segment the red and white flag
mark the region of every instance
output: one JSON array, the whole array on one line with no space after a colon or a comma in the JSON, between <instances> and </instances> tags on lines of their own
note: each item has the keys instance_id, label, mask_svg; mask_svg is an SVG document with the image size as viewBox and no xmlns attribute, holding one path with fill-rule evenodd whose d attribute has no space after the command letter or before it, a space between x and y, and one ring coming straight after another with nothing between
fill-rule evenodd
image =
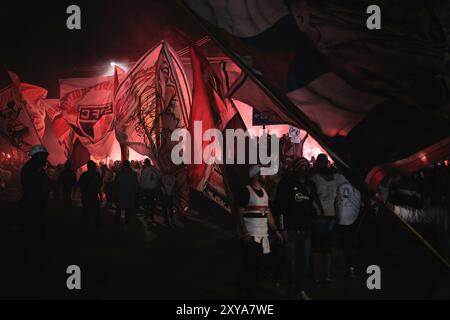
<instances>
[{"instance_id":1,"label":"red and white flag","mask_svg":"<svg viewBox=\"0 0 450 320\"><path fill-rule=\"evenodd\" d=\"M231 119L236 115L236 110L225 96L226 90L221 77L215 72L205 57L197 48L191 47L191 56L193 80L193 100L189 123L189 129L191 133L192 141L192 153L193 159L188 167L190 183L191 187L198 191L203 192L212 170L212 166L208 164L209 160L203 157L205 149L210 143L203 141L203 133L210 129L216 129L223 130ZM195 160L196 155L201 155L201 161ZM216 154L209 156L220 157L221 155ZM202 132L197 132L199 128Z\"/></svg>"},{"instance_id":2,"label":"red and white flag","mask_svg":"<svg viewBox=\"0 0 450 320\"><path fill-rule=\"evenodd\" d=\"M45 109L43 101L46 98L47 90L30 84L22 83L19 78L15 73L8 71L9 75L12 81L10 85L0 91L0 134L9 141L13 145L23 151L28 152L33 145L40 144L45 130Z\"/></svg>"},{"instance_id":3,"label":"red and white flag","mask_svg":"<svg viewBox=\"0 0 450 320\"><path fill-rule=\"evenodd\" d=\"M60 107L60 99L47 99L44 101L49 121L50 119L52 133L57 140L59 145L63 148L65 155L67 159L69 158L73 148L74 132L65 120L63 116L62 111Z\"/></svg>"},{"instance_id":4,"label":"red and white flag","mask_svg":"<svg viewBox=\"0 0 450 320\"><path fill-rule=\"evenodd\" d=\"M165 144L170 144L170 135L173 130L187 126L190 101L190 91L185 73L175 53L168 43L161 41L144 55L129 71L119 85L115 98L116 122L116 136L120 143L128 146L140 154L150 156L155 160L161 154L161 150Z\"/></svg>"},{"instance_id":5,"label":"red and white flag","mask_svg":"<svg viewBox=\"0 0 450 320\"><path fill-rule=\"evenodd\" d=\"M190 90L187 78L182 65L174 51L167 42L161 41L143 56L128 72L124 79L120 83L115 96L114 103L116 114L116 136L121 146L131 148L143 155L151 157L163 174L172 174L176 177L177 201L180 207L186 207L189 190L186 181L186 167L182 165L175 165L171 158L172 149L178 143L171 141L172 132L178 129L187 127L191 98Z\"/></svg>"},{"instance_id":6,"label":"red and white flag","mask_svg":"<svg viewBox=\"0 0 450 320\"><path fill-rule=\"evenodd\" d=\"M114 119L113 99L115 88L115 76L104 76L106 77L64 79L60 80L60 105L64 119L73 130L80 141L89 152L94 159L99 160L104 159L110 155L114 141Z\"/></svg>"},{"instance_id":7,"label":"red and white flag","mask_svg":"<svg viewBox=\"0 0 450 320\"><path fill-rule=\"evenodd\" d=\"M224 1L202 0L184 1L205 28L212 26L222 30L210 29L234 61L250 74L253 81L242 81L235 85L230 95L254 107L272 120L279 121L307 130L323 147L341 169L352 181L362 185L362 180L375 191L384 178L395 173L402 174L412 172L442 160L450 153L450 125L447 117L437 115L438 108L444 108L448 91L445 86L428 84L441 82L445 57L441 27L431 28L432 23L413 31L404 30L405 37L398 37L398 32L404 28L396 22L376 35L360 28L357 16L347 8L336 5L321 8L308 5L309 1L299 1L301 5L288 4L283 0L234 0ZM261 92L268 93L276 103L264 98ZM408 48L408 57L398 54ZM367 52L375 53L377 58L373 59ZM430 50L424 50L424 44L430 45ZM254 90L258 85L263 90Z\"/></svg>"}]
</instances>

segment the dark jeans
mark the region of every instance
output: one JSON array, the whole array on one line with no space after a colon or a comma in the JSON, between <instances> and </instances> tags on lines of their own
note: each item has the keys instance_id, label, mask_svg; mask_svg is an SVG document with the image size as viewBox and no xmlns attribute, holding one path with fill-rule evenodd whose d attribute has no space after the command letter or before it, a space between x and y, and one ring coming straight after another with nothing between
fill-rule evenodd
<instances>
[{"instance_id":1,"label":"dark jeans","mask_svg":"<svg viewBox=\"0 0 450 320\"><path fill-rule=\"evenodd\" d=\"M355 267L355 261L354 256L355 258L356 235L356 223L353 224L347 226L341 225L337 226L337 230L341 242L342 248L344 255L344 257L347 267Z\"/></svg>"},{"instance_id":2,"label":"dark jeans","mask_svg":"<svg viewBox=\"0 0 450 320\"><path fill-rule=\"evenodd\" d=\"M261 269L263 257L263 250L262 245L255 242L248 242L241 241L242 258L241 267L239 279L238 294L238 299L251 299L255 298L255 294L257 283Z\"/></svg>"},{"instance_id":3,"label":"dark jeans","mask_svg":"<svg viewBox=\"0 0 450 320\"><path fill-rule=\"evenodd\" d=\"M312 249L314 253L332 254L333 243L335 236L335 217L319 217L313 222L312 243Z\"/></svg>"},{"instance_id":4,"label":"dark jeans","mask_svg":"<svg viewBox=\"0 0 450 320\"><path fill-rule=\"evenodd\" d=\"M173 224L173 196L162 195L162 206L165 222L165 223L170 225Z\"/></svg>"},{"instance_id":5,"label":"dark jeans","mask_svg":"<svg viewBox=\"0 0 450 320\"><path fill-rule=\"evenodd\" d=\"M277 283L280 283L283 279L284 274L286 266L286 250L285 243L278 241L271 242L271 249L270 260L271 264L272 280Z\"/></svg>"},{"instance_id":6,"label":"dark jeans","mask_svg":"<svg viewBox=\"0 0 450 320\"><path fill-rule=\"evenodd\" d=\"M310 265L311 243L311 239L310 232L304 231L288 231L288 239L285 245L288 270L288 280L290 288L293 290L301 291L305 289L305 284L309 270Z\"/></svg>"},{"instance_id":7,"label":"dark jeans","mask_svg":"<svg viewBox=\"0 0 450 320\"><path fill-rule=\"evenodd\" d=\"M134 215L135 209L133 208L123 208L117 207L116 210L115 219L115 223L118 224L120 223L121 213L122 210L126 211L125 212L125 224L128 224Z\"/></svg>"},{"instance_id":8,"label":"dark jeans","mask_svg":"<svg viewBox=\"0 0 450 320\"><path fill-rule=\"evenodd\" d=\"M89 224L89 213L92 212L95 214L96 227L100 227L101 221L101 215L100 204L97 200L97 202L83 202L82 213L82 221L84 226L88 226Z\"/></svg>"}]
</instances>

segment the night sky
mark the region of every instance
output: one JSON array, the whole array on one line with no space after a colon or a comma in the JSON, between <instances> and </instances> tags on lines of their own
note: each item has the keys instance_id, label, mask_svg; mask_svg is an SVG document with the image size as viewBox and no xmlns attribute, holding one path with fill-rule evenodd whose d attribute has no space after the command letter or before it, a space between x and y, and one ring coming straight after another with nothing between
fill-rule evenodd
<instances>
[{"instance_id":1,"label":"night sky","mask_svg":"<svg viewBox=\"0 0 450 320\"><path fill-rule=\"evenodd\" d=\"M0 51L0 85L4 88L8 83L6 68L15 71L23 81L48 88L50 98L58 98L58 79L68 77L85 77L102 75L102 65L106 72L111 61L125 63L131 61L135 61L160 40L165 39L177 50L188 45L176 34L175 29L179 29L186 33L195 41L205 35L189 15L172 0L134 1L116 0L106 1L102 0L88 1L5 1L0 6L0 28L2 45ZM71 31L66 28L67 7L73 4L80 6L82 15L82 29Z\"/></svg>"}]
</instances>

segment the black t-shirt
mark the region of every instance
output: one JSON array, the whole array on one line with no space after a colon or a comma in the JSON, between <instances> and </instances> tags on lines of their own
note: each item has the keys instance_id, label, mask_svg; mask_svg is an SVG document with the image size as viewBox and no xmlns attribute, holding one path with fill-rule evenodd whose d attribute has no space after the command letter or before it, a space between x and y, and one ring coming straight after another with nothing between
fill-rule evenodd
<instances>
[{"instance_id":1,"label":"black t-shirt","mask_svg":"<svg viewBox=\"0 0 450 320\"><path fill-rule=\"evenodd\" d=\"M277 188L275 203L275 209L279 215L283 214L284 229L289 230L308 230L311 226L312 220L316 214L313 203L317 198L314 183L308 180L302 182L289 176L281 180Z\"/></svg>"}]
</instances>

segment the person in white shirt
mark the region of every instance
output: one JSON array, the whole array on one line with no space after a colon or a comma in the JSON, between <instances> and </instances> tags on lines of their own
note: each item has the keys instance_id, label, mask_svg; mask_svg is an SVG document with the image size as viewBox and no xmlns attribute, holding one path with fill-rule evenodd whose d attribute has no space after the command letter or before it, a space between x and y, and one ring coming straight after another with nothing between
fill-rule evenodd
<instances>
[{"instance_id":1,"label":"person in white shirt","mask_svg":"<svg viewBox=\"0 0 450 320\"><path fill-rule=\"evenodd\" d=\"M340 174L334 172L329 166L329 162L328 157L324 154L319 154L316 160L315 168L315 172L309 179L315 183L318 197L320 202L318 210L318 216L313 225L312 243L313 259L313 267L315 282L321 281L322 276L319 272L323 262L325 269L325 282L332 282L331 273L333 242L335 230L335 204L336 194L338 186L344 182L345 178Z\"/></svg>"},{"instance_id":2,"label":"person in white shirt","mask_svg":"<svg viewBox=\"0 0 450 320\"><path fill-rule=\"evenodd\" d=\"M239 215L239 224L241 236L242 252L242 263L239 282L239 297L244 299L255 298L255 291L262 262L262 258L264 254L270 253L270 247L268 229L269 225L275 231L279 240L283 242L283 237L274 220L269 208L269 197L263 186L264 179L261 175L261 169L257 164L249 169L250 184L245 187L239 194L239 198L237 203Z\"/></svg>"},{"instance_id":3,"label":"person in white shirt","mask_svg":"<svg viewBox=\"0 0 450 320\"><path fill-rule=\"evenodd\" d=\"M344 257L348 270L348 274L350 278L355 278L355 261L354 261L356 234L356 221L359 215L361 204L361 195L358 189L357 189L347 181L346 181L337 188L337 193L335 201L335 206L337 222L337 231L340 237L342 248L344 253Z\"/></svg>"}]
</instances>

